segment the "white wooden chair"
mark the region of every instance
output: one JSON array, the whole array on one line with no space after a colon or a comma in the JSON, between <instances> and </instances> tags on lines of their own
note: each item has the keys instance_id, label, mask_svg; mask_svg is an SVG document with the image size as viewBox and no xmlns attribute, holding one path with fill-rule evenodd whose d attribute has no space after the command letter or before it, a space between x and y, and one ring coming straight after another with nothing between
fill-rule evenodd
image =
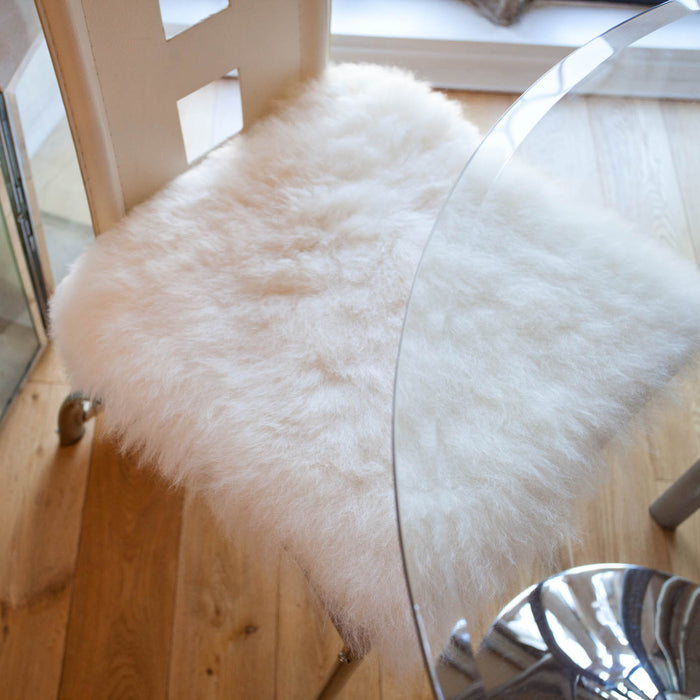
<instances>
[{"instance_id":1,"label":"white wooden chair","mask_svg":"<svg viewBox=\"0 0 700 700\"><path fill-rule=\"evenodd\" d=\"M244 126L246 130L269 111L273 102L293 83L319 75L327 63L331 4L326 0L310 0L234 3L186 31L166 40L158 1L134 0L116 3L37 0L37 7L56 70L76 148L96 236L111 228L131 209L189 167L176 101L234 70L238 72ZM63 442L68 444L83 436L83 423L97 412L99 403L85 399L79 392L67 397L58 420ZM339 665L329 677L321 695L328 698L339 691L356 665L352 652L346 647L339 655Z\"/></svg>"},{"instance_id":2,"label":"white wooden chair","mask_svg":"<svg viewBox=\"0 0 700 700\"><path fill-rule=\"evenodd\" d=\"M333 356L340 345L354 357L340 358L335 376L370 355L374 362L360 383L350 381L339 410L332 391L312 429L313 439L298 435L275 459L282 472L269 476L271 496L233 486L227 493L243 496L226 508L254 520L274 511L272 520L286 519L286 527L273 526L278 540L300 565L328 610L347 646L325 692L334 692L355 665L346 663L372 648L390 648L395 659L420 659L402 572L391 475L391 401L394 367L404 307L419 254L449 188L480 139L476 129L463 119L459 108L399 71L374 67L324 70L328 58L329 0L231 2L230 6L167 41L156 0L107 3L96 0L36 1L58 76L82 172L99 248L129 221L149 210L162 187L186 193L194 185L206 200L218 180L209 171L222 167L239 185L259 178L259 207L238 204L262 219L254 222L262 233L276 226L274 187L265 181L266 168L276 168L261 130L273 120L262 120L277 99L297 84L319 75L320 97L306 100L302 91L292 101L288 140L291 170L271 175L273 183L286 178L310 149L317 152L303 167L315 183L302 199L297 236L301 250L323 247L329 228L339 240L366 247L360 256L350 250L336 275L352 285L362 274L371 277L369 299L381 298L363 338L353 330L339 338L319 338L323 351ZM235 69L239 75L244 134L193 169L188 169L176 101ZM90 300L87 310L74 307L76 327L61 314L56 341L59 352L76 350L75 363L65 361L78 388L104 400L107 429L123 391L123 381L115 395L75 377L75 369L105 355L96 346L103 331L91 331L81 340L88 316L98 323L114 298L98 296L99 281L75 283L72 274L62 288L79 287L73 301ZM215 510L221 511L220 492L209 479L240 461L222 444L237 428L224 424L218 438L204 440L195 451L205 460L184 479L205 491ZM169 384L174 396L163 401L161 380L139 382L126 404L139 412L156 396L160 396L143 417L127 417L126 424L146 426L167 402L179 412L188 401L181 380ZM370 205L369 243L346 205L362 210L374 185L358 192L355 162L368 161L380 193ZM93 409L75 395L65 403L62 419L73 431L66 441L80 437L82 422ZM267 367L246 373L269 388L295 373L269 380ZM341 192L339 202L319 209L316 199L334 188ZM255 414L264 430L279 408L264 406ZM324 456L298 457L314 439L325 446ZM333 109L336 132L322 134L327 104ZM326 465L335 473L316 488L312 476ZM300 396L287 420L293 423L309 397ZM155 460L167 471L179 461L161 453ZM313 324L290 340L303 349ZM197 393L202 387L193 372L180 375ZM327 301L330 318L344 302L332 296ZM200 351L193 346L187 360L202 368ZM183 441L180 429L171 425L168 443ZM168 308L172 318L180 314L168 301L156 303L154 310ZM239 173L235 162L241 149L249 170ZM119 356L139 356L145 348L135 345ZM338 425L319 431L330 414L335 414ZM337 157L324 161L326 147L336 144ZM203 457L212 445L222 450L220 458ZM296 485L300 493L283 508L279 507ZM196 415L180 417L193 433ZM394 277L384 294L385 266ZM229 231L218 244L237 239L237 231ZM133 444L149 452L150 437ZM216 381L207 396L224 390ZM364 476L345 481L356 468ZM275 345L279 339L273 331L266 342ZM330 376L330 388L345 378ZM287 441L283 430L271 442ZM258 469L271 468L263 455ZM296 119L305 136L297 140ZM228 269L236 267L236 254L232 254ZM137 252L134 263L151 255ZM373 133L369 149L361 141ZM252 325L260 313L251 307ZM307 126L310 111L317 121ZM361 283L355 292L368 294Z\"/></svg>"}]
</instances>

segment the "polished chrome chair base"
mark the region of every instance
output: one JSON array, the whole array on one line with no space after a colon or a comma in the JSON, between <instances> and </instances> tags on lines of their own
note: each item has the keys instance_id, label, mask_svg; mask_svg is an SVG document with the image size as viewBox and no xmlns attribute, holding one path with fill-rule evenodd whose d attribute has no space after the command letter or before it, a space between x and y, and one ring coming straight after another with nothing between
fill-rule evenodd
<instances>
[{"instance_id":1,"label":"polished chrome chair base","mask_svg":"<svg viewBox=\"0 0 700 700\"><path fill-rule=\"evenodd\" d=\"M533 700L567 700L597 698L647 700L688 700L700 696L700 587L684 579L641 567L621 565L594 565L569 570L528 589L507 606L492 626L476 654L476 665L470 658L468 639L465 650L463 625L458 625L438 664L437 673L446 698L481 698Z\"/></svg>"}]
</instances>

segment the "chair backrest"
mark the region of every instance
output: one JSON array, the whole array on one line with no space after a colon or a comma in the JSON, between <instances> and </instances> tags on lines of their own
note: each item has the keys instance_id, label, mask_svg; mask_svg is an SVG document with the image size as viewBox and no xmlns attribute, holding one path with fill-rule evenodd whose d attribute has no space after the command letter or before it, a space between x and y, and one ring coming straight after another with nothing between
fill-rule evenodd
<instances>
[{"instance_id":1,"label":"chair backrest","mask_svg":"<svg viewBox=\"0 0 700 700\"><path fill-rule=\"evenodd\" d=\"M170 39L166 39L158 0L35 0L55 67L78 155L96 234L108 229L130 209L188 167L176 101L236 68L239 75L244 129L267 112L272 102L289 83L317 75L326 64L330 17L329 0L230 0L229 6Z\"/></svg>"}]
</instances>

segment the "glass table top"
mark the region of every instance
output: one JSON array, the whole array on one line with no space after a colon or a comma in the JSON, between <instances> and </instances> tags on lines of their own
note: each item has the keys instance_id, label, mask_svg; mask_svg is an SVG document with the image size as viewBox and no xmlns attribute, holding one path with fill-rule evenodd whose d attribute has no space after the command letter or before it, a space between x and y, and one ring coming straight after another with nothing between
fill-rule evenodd
<instances>
[{"instance_id":1,"label":"glass table top","mask_svg":"<svg viewBox=\"0 0 700 700\"><path fill-rule=\"evenodd\" d=\"M619 231L625 246L644 249L646 237L662 243L695 265L695 241L700 241L700 212L692 186L700 152L696 139L687 139L700 123L698 67L675 52L654 48L654 39L671 24L698 27L699 4L672 0L635 17L580 48L548 72L507 111L466 165L437 221L416 274L405 321L397 368L394 404L394 470L404 564L417 626L436 697L457 697L453 689L443 694L437 663L456 627L477 644L498 611L519 591L558 571L594 561L622 560L623 550L611 551L585 543L585 513L573 516L577 506L590 500L603 482L605 451L615 438L620 416L605 416L606 406L582 389L581 413L576 422L566 422L568 387L550 377L567 377L572 365L578 373L608 365L614 369L597 377L615 395L629 390L615 375L619 338L595 347L569 339L568 325L589 322L575 316L591 305L603 309L607 302L596 281L599 249L610 252L610 231ZM622 471L607 485L612 523L618 499L636 495ZM630 536L642 557L655 535L632 524ZM627 409L642 409L650 395L622 396ZM655 455L671 438L649 437ZM650 494L643 492L637 508L645 513ZM626 274L625 250L620 250L620 279ZM627 341L640 332L631 319ZM545 279L533 293L532 280Z\"/></svg>"}]
</instances>

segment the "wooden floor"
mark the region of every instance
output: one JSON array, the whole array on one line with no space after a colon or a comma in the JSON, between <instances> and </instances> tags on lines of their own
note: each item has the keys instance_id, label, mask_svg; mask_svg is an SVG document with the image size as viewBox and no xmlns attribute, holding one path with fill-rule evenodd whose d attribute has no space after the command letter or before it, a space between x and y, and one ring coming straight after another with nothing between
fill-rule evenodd
<instances>
[{"instance_id":1,"label":"wooden floor","mask_svg":"<svg viewBox=\"0 0 700 700\"><path fill-rule=\"evenodd\" d=\"M50 348L33 372L0 430L0 699L5 700L157 698L313 698L341 645L336 633L309 594L303 576L285 556L242 537L233 542L223 540L202 503L188 493L172 489L146 469L138 469L101 436L99 423L74 447L60 448L53 430L58 407L69 388ZM572 108L565 121L575 120L580 139L566 141L553 123L551 138L576 167L599 183L601 197L629 195L638 207L647 207L653 233L693 260L700 245L700 199L696 199L696 165L700 160L700 143L692 137L698 114L687 104L595 99ZM674 535L664 534L645 513L650 501L700 454L697 398L700 375L696 370L684 385L684 400L656 420L652 431L638 434L627 458L612 464L611 480L595 503L583 505L582 541L563 548L556 560L513 577L512 594L545 573L584 562L621 561L648 565L700 580L700 516L689 521ZM372 655L360 667L343 694L344 698L430 698L425 678L409 684L389 677ZM485 130L512 101L510 96L465 95L460 97L472 119ZM626 173L626 158L657 141L653 162ZM553 150L541 155L543 166L553 165ZM486 621L504 601L499 600L483 615ZM619 131L606 130L612 122Z\"/></svg>"}]
</instances>

